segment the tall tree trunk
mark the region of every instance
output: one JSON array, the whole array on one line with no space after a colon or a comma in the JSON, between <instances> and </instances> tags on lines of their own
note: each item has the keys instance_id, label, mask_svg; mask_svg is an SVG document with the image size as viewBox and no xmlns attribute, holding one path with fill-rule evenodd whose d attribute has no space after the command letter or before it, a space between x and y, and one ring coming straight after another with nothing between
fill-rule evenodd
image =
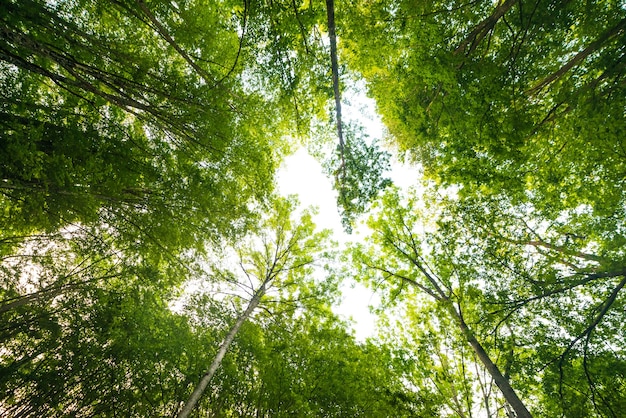
<instances>
[{"instance_id":1,"label":"tall tree trunk","mask_svg":"<svg viewBox=\"0 0 626 418\"><path fill-rule=\"evenodd\" d=\"M451 316L457 323L462 333L485 368L494 380L507 402L515 412L516 418L532 418L532 416L524 404L513 389L508 380L501 372L469 328L464 320L461 309L456 307L441 285L442 281L435 276L431 269L426 267L420 257L418 248L414 246L413 249L415 257L403 251L391 240L388 241L407 258L426 278L433 288L431 289L415 280L389 272L387 272L414 286L418 289L425 292L434 299L445 306ZM386 271L383 268L378 270Z\"/></svg>"},{"instance_id":2,"label":"tall tree trunk","mask_svg":"<svg viewBox=\"0 0 626 418\"><path fill-rule=\"evenodd\" d=\"M515 412L517 418L532 418L532 416L520 398L519 398L507 379L501 372L495 363L491 359L486 351L474 335L465 322L461 311L456 309L450 300L446 300L449 312L453 315L460 329L481 362L488 372L493 378L504 397L507 402Z\"/></svg>"},{"instance_id":3,"label":"tall tree trunk","mask_svg":"<svg viewBox=\"0 0 626 418\"><path fill-rule=\"evenodd\" d=\"M264 283L255 293L244 312L239 317L228 333L224 340L221 344L216 355L207 371L202 377L200 381L179 413L176 418L187 418L199 400L214 375L219 368L224 357L234 339L242 325L250 316L259 304L261 299L265 292L267 283Z\"/></svg>"},{"instance_id":4,"label":"tall tree trunk","mask_svg":"<svg viewBox=\"0 0 626 418\"><path fill-rule=\"evenodd\" d=\"M397 276L423 291L425 291L438 302L443 303L448 311L457 323L462 333L485 368L494 380L507 402L515 412L517 418L532 418L532 416L526 407L510 384L508 380L501 372L480 343L476 338L465 322L461 310L456 308L454 304L439 285L437 280L427 271L421 263L413 259L410 259L427 278L436 290L433 291L421 285L416 281L399 276Z\"/></svg>"},{"instance_id":5,"label":"tall tree trunk","mask_svg":"<svg viewBox=\"0 0 626 418\"><path fill-rule=\"evenodd\" d=\"M339 86L338 60L337 55L337 48L334 12L334 0L326 0L327 10L327 22L329 34L331 59L331 63L333 87L336 107L337 129L339 141L340 149L343 157L344 142L342 128L341 109L341 98Z\"/></svg>"}]
</instances>

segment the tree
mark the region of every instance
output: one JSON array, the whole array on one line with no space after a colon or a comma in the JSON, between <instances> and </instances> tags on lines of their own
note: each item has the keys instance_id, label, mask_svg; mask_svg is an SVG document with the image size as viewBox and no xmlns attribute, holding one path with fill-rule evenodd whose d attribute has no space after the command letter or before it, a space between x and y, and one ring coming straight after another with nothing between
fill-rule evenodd
<instances>
[{"instance_id":1,"label":"tree","mask_svg":"<svg viewBox=\"0 0 626 418\"><path fill-rule=\"evenodd\" d=\"M431 394L426 391L416 392L402 382L403 369L392 347L371 343L358 343L346 329L347 324L337 319L330 311L329 300L316 300L316 309L286 309L274 310L271 315L260 309L252 320L244 323L211 383L211 388L200 400L195 411L198 415L209 414L220 417L257 416L261 417L316 416L435 416ZM233 308L231 321L238 315Z\"/></svg>"},{"instance_id":2,"label":"tree","mask_svg":"<svg viewBox=\"0 0 626 418\"><path fill-rule=\"evenodd\" d=\"M65 413L109 415L118 406L122 411L140 392L139 380L127 376L147 375L144 382L157 389L156 376L140 369L156 367L173 378L162 382L162 398L145 392L146 404L136 404L138 416L165 414L172 400L182 397L168 392L180 376L189 373L176 368L171 357L161 363L145 358L137 345L124 352L132 364L114 364L115 351L107 348L156 329L165 331L169 317L165 302L181 283L198 273L196 263L210 246L241 235L253 225L272 190L274 170L286 148L284 120L275 117L281 102L252 89L244 71L253 64L241 65L240 54L244 39L239 34L238 6L225 1L211 6L205 2L119 1L77 0L49 3L32 1L5 1L0 14L0 80L2 100L0 107L0 199L1 313L7 324L3 329L3 362L9 378L6 394L16 391L18 398L5 397L2 402L11 413L26 415ZM154 294L155 302L142 318L127 306L131 298ZM146 328L127 332L119 330L126 317ZM94 397L107 381L112 385L100 404ZM80 368L81 358L92 359L96 370ZM171 349L161 341L154 344L154 352ZM105 349L89 349L94 340ZM112 338L109 325L120 333ZM162 327L150 321L163 319Z\"/></svg>"},{"instance_id":3,"label":"tree","mask_svg":"<svg viewBox=\"0 0 626 418\"><path fill-rule=\"evenodd\" d=\"M261 417L297 415L302 416L436 416L433 412L431 394L426 391L416 392L402 382L403 370L390 346L378 345L372 342L358 343L345 329L346 324L340 322L327 311L316 310L302 315L283 315L269 322L265 328L263 349L253 365L253 370L257 370L259 384L253 386L257 397L251 404L255 405L256 415ZM248 372L246 376L254 376L254 372Z\"/></svg>"},{"instance_id":4,"label":"tree","mask_svg":"<svg viewBox=\"0 0 626 418\"><path fill-rule=\"evenodd\" d=\"M189 416L191 412L208 386L243 324L249 319L269 291L274 287L284 294L301 292L298 288L305 285L312 273L311 264L316 260L317 254L323 250L329 231L314 233L315 226L310 213L304 212L295 223L291 218L295 204L293 200L285 200L277 198L272 211L260 226L257 235L252 235L236 247L241 279L231 271L215 268L212 274L219 281L238 284L252 293L245 309L237 318L224 338L213 360L178 414L180 418Z\"/></svg>"},{"instance_id":5,"label":"tree","mask_svg":"<svg viewBox=\"0 0 626 418\"><path fill-rule=\"evenodd\" d=\"M403 375L419 393L432 393L438 412L443 416L469 417L473 416L502 417L509 415L510 408L494 384L494 380L485 369L460 332L453 319L439 313L435 303L420 298L412 293L410 288L404 288L403 295L399 295L378 308L378 315L382 324L379 337L389 345L395 347L402 364ZM503 367L506 375L508 366ZM496 357L503 351L498 350Z\"/></svg>"},{"instance_id":6,"label":"tree","mask_svg":"<svg viewBox=\"0 0 626 418\"><path fill-rule=\"evenodd\" d=\"M444 185L460 185L462 194L495 195L504 194L518 202L530 202L549 219L556 219L558 211L589 205L602 218L623 217L622 193L623 153L620 131L624 128L623 56L625 11L615 2L589 5L581 0L553 5L541 1L532 5L513 0L495 3L456 2L385 1L357 3L343 11L348 16L342 40L347 61L364 76L385 123L398 146L423 167L425 174Z\"/></svg>"},{"instance_id":7,"label":"tree","mask_svg":"<svg viewBox=\"0 0 626 418\"><path fill-rule=\"evenodd\" d=\"M605 221L584 210L551 222L525 208L512 205L504 199L490 202L482 199L477 202L466 201L448 205L448 215L464 234L472 236L471 246L481 270L489 273L490 280L485 282L486 299L481 302L479 322L496 336L503 335L514 338L516 349L525 360L514 366L528 376L541 376L546 403L545 410L552 410L555 414L595 416L615 416L624 401L621 396L614 396L622 385L621 377L623 344L615 335L619 335L621 324L622 289L625 284L622 249L613 247L614 242L610 235L601 238L594 229ZM572 230L590 231L589 237L575 235ZM617 373L604 373L605 367L612 367ZM530 386L539 384L530 378Z\"/></svg>"},{"instance_id":8,"label":"tree","mask_svg":"<svg viewBox=\"0 0 626 418\"><path fill-rule=\"evenodd\" d=\"M435 358L437 351L427 348L450 333L445 324L455 327L456 341L464 341L501 389L502 379L511 383L520 398L533 400L528 406L542 413L594 416L615 416L625 399L621 396L623 343L619 337L622 326L621 306L624 302L622 291L625 282L623 264L617 253L592 251L585 240L567 234L568 222L548 224L540 217L500 199L488 206L483 198L472 206L467 199L435 193L420 193L421 204L415 193L405 198L396 193L388 193L379 204L379 209L370 222L373 232L368 244L355 249L354 260L361 269L358 275L373 285L386 289L390 304L399 304L402 321L393 337L409 350L424 350L428 355L418 356L420 367L430 370L443 360ZM460 346L448 345L446 349L452 354L449 365L468 357ZM469 376L469 382L476 381L482 372L478 371ZM606 373L610 366L616 373ZM503 398L511 402L503 390ZM461 404L453 406L462 411Z\"/></svg>"},{"instance_id":9,"label":"tree","mask_svg":"<svg viewBox=\"0 0 626 418\"><path fill-rule=\"evenodd\" d=\"M334 0L326 0L327 23L330 46L331 69L335 106L335 118L338 141L335 154L325 161L326 170L334 175L334 187L338 192L337 205L341 215L341 220L345 230L350 233L356 217L364 213L368 205L376 196L378 192L391 184L391 180L382 177L384 172L389 169L389 154L379 150L375 142L368 144L365 140L366 135L359 129L345 129L342 116L340 80ZM347 134L344 139L345 130Z\"/></svg>"},{"instance_id":10,"label":"tree","mask_svg":"<svg viewBox=\"0 0 626 418\"><path fill-rule=\"evenodd\" d=\"M138 239L175 253L188 248L202 249L206 240L238 232L234 225L243 225L252 215L246 205L252 200L263 200L271 190L274 164L282 149L272 143L270 131L280 135L273 121L257 109L263 103L257 94L244 92L240 68L224 74L224 69L232 60L231 44L238 42L235 23L228 12L189 1L176 7L162 2L121 1L110 4L97 1L59 2L49 6L33 1L8 2L0 17L4 28L0 42L1 82L3 89L1 157L4 162L1 175L3 215L12 230L3 231L11 236L54 231L75 222L94 225L104 223L119 234L119 239ZM204 38L219 40L219 45L200 41ZM217 21L226 21L226 25L212 25Z\"/></svg>"},{"instance_id":11,"label":"tree","mask_svg":"<svg viewBox=\"0 0 626 418\"><path fill-rule=\"evenodd\" d=\"M428 236L434 243L421 239L417 231L419 216L415 209L415 200L402 204L397 193L390 192L383 195L381 212L371 218L369 225L373 232L371 239L373 245L369 247L356 247L354 254L355 264L368 282L388 281L399 287L398 294L404 286L410 285L427 297L436 302L437 315L449 318L457 328L460 336L471 348L482 365L491 376L509 405L515 412L517 417L531 417L531 414L512 386L509 380L502 372L466 321L467 311L472 309L471 301L479 284L478 275L473 266L464 266L454 258L456 250L449 237Z\"/></svg>"},{"instance_id":12,"label":"tree","mask_svg":"<svg viewBox=\"0 0 626 418\"><path fill-rule=\"evenodd\" d=\"M513 343L519 375L530 379L518 388L545 401L542 406L558 415L615 416L623 400L612 395L622 386L621 377L604 374L609 364L618 371L622 351L621 344L611 334L617 332L624 280L623 229L624 210L622 140L620 132L624 130L624 9L614 2L591 5L577 1L557 4L533 3L511 0L494 3L466 2L447 3L404 1L356 3L344 11L349 16L342 40L345 59L363 74L395 143L422 168L426 176L440 187L445 216L437 221L440 233L461 237L465 250L451 241L448 245L452 254L466 254L463 263L472 265L475 293L473 318L478 334ZM531 394L543 384L544 394ZM541 382L529 376L543 376Z\"/></svg>"},{"instance_id":13,"label":"tree","mask_svg":"<svg viewBox=\"0 0 626 418\"><path fill-rule=\"evenodd\" d=\"M616 417L626 406L626 376L623 314L626 277L624 172L626 10L620 2L485 2L398 0L335 2L151 0L4 0L0 13L0 317L2 412L14 416L144 416L177 414L183 398L201 381L184 414L199 401L199 411L222 416L252 415L401 416L486 413L531 416L526 407L546 415ZM312 128L335 118L339 145L324 167L334 177L343 224L349 230L389 181L383 177L390 160L363 131L343 122L341 90L357 73L366 80L390 134L390 141L420 166L429 181L426 192L403 199L394 190L385 194L371 219L372 236L354 248L351 275L383 288L388 308L402 312L399 324L387 313L387 345L356 342L327 310L337 285L334 271L320 279L312 260L326 256L328 233L315 233L309 211L292 221L293 201L273 200L274 170L295 139L318 140ZM200 298L181 315L168 307L188 279L232 294ZM490 393L493 381L502 395Z\"/></svg>"}]
</instances>

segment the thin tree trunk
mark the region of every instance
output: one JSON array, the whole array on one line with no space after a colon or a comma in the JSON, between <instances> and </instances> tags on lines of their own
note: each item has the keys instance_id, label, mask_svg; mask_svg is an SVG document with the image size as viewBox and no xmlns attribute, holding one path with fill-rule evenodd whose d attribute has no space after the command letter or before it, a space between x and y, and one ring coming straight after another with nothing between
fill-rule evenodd
<instances>
[{"instance_id":1,"label":"thin tree trunk","mask_svg":"<svg viewBox=\"0 0 626 418\"><path fill-rule=\"evenodd\" d=\"M239 317L228 333L224 340L221 344L216 355L207 371L202 377L200 381L179 413L176 418L187 418L190 414L206 389L213 376L219 368L224 357L234 339L242 325L250 316L259 304L261 299L265 292L267 283L264 283L255 293L244 312Z\"/></svg>"},{"instance_id":2,"label":"thin tree trunk","mask_svg":"<svg viewBox=\"0 0 626 418\"><path fill-rule=\"evenodd\" d=\"M332 76L337 124L337 131L338 135L341 164L336 175L336 181L340 187L339 188L340 197L345 200L344 188L346 177L345 148L345 144L343 136L341 101L341 95L339 85L339 76L337 52L337 47L335 23L334 10L334 0L326 0L327 12L327 22L329 34L331 59Z\"/></svg>"},{"instance_id":3,"label":"thin tree trunk","mask_svg":"<svg viewBox=\"0 0 626 418\"><path fill-rule=\"evenodd\" d=\"M438 285L434 277L432 277L420 263L409 257L415 266L416 265L432 284L436 286L437 292L427 291L427 293L439 302L444 303L448 311L456 321L462 333L481 362L500 390L508 404L512 407L516 414L516 418L532 418L532 416L526 407L510 384L508 380L501 372L480 343L476 338L465 322L461 311L456 309L453 303ZM425 290L419 283L413 280L404 278L400 276L396 276L410 283L421 290Z\"/></svg>"},{"instance_id":4,"label":"thin tree trunk","mask_svg":"<svg viewBox=\"0 0 626 418\"><path fill-rule=\"evenodd\" d=\"M329 34L331 58L332 76L335 101L336 107L337 129L341 151L343 156L344 141L342 129L341 108L341 97L339 87L338 60L337 55L337 47L334 14L334 0L326 0L327 10L327 21Z\"/></svg>"},{"instance_id":5,"label":"thin tree trunk","mask_svg":"<svg viewBox=\"0 0 626 418\"><path fill-rule=\"evenodd\" d=\"M505 399L515 412L517 418L532 418L532 416L524 404L513 389L508 380L500 371L496 365L491 359L486 351L474 335L465 322L460 307L457 309L440 284L441 280L431 273L432 270L426 265L419 255L419 249L411 238L410 246L412 247L413 255L410 254L403 249L390 238L386 237L388 243L392 246L405 257L423 274L435 290L432 290L413 279L389 272L384 269L373 267L381 271L385 272L411 284L420 290L425 292L438 302L443 304L453 318L457 323L463 335L470 345L472 349L487 371L491 376L503 395Z\"/></svg>"},{"instance_id":6,"label":"thin tree trunk","mask_svg":"<svg viewBox=\"0 0 626 418\"><path fill-rule=\"evenodd\" d=\"M520 398L519 398L506 377L502 374L497 366L491 359L486 351L476 338L463 319L462 313L455 308L451 301L447 300L448 310L455 318L460 329L481 362L491 376L503 395L507 402L515 412L517 418L532 418L532 416Z\"/></svg>"}]
</instances>

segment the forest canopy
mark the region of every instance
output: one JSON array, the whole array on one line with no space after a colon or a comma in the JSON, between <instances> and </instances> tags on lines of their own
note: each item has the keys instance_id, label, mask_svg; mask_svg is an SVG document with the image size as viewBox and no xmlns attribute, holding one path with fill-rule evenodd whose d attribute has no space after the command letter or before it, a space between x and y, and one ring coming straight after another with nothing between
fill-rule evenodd
<instances>
[{"instance_id":1,"label":"forest canopy","mask_svg":"<svg viewBox=\"0 0 626 418\"><path fill-rule=\"evenodd\" d=\"M626 249L626 8L622 2L518 0L474 1L372 0L332 1L165 0L0 0L0 415L10 417L61 416L334 417L619 417L626 408ZM312 151L335 187L338 215L346 231L356 231L345 245L336 244L333 232L315 227L315 208L300 208L296 198L278 195L276 174L285 158L302 145ZM382 300L373 308L380 325L366 341L356 339L350 323L333 312L346 288L358 283L369 287ZM376 138L342 114L345 90L363 83L385 126L385 138ZM413 188L399 189L388 177L392 154L411 165Z\"/></svg>"}]
</instances>

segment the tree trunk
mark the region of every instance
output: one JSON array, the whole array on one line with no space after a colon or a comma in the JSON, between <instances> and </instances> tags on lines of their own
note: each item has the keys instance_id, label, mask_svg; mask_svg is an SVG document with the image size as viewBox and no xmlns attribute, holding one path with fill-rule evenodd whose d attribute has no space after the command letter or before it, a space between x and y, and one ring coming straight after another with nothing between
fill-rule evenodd
<instances>
[{"instance_id":1,"label":"tree trunk","mask_svg":"<svg viewBox=\"0 0 626 418\"><path fill-rule=\"evenodd\" d=\"M488 372L493 378L504 397L507 402L515 412L517 418L532 418L532 416L526 407L508 381L502 374L495 363L490 359L488 354L476 338L463 319L462 313L453 306L452 301L445 301L448 305L449 312L454 316L463 334L481 362Z\"/></svg>"},{"instance_id":2,"label":"tree trunk","mask_svg":"<svg viewBox=\"0 0 626 418\"><path fill-rule=\"evenodd\" d=\"M82 285L85 283L78 283L55 287L48 288L22 296L10 299L10 301L3 301L4 303L0 307L0 314L1 314L25 305L38 302L47 299L51 301L53 298L65 292Z\"/></svg>"},{"instance_id":3,"label":"tree trunk","mask_svg":"<svg viewBox=\"0 0 626 418\"><path fill-rule=\"evenodd\" d=\"M221 344L217 353L206 373L205 373L180 412L178 413L177 418L184 418L188 417L200 398L214 375L220 366L223 359L230 346L242 325L250 316L259 304L261 299L265 292L266 288L266 283L264 283L255 293L253 297L250 301L246 309L239 317L228 333L224 340Z\"/></svg>"},{"instance_id":4,"label":"tree trunk","mask_svg":"<svg viewBox=\"0 0 626 418\"><path fill-rule=\"evenodd\" d=\"M334 15L334 0L326 0L327 10L327 20L330 44L331 62L332 77L334 94L336 107L337 129L339 139L339 143L342 155L343 156L344 143L342 125L341 96L339 86L339 76L338 65L337 50L336 33Z\"/></svg>"},{"instance_id":5,"label":"tree trunk","mask_svg":"<svg viewBox=\"0 0 626 418\"><path fill-rule=\"evenodd\" d=\"M513 389L508 380L501 372L469 328L463 318L462 311L454 306L453 302L440 286L441 281L435 278L422 264L419 259L413 258L404 253L413 265L417 267L435 289L433 291L413 280L400 276L396 276L406 281L421 290L424 291L440 303L442 303L457 323L463 335L467 340L480 361L494 380L507 402L515 412L516 418L532 418L532 416L524 404ZM417 248L414 254L418 254Z\"/></svg>"}]
</instances>

